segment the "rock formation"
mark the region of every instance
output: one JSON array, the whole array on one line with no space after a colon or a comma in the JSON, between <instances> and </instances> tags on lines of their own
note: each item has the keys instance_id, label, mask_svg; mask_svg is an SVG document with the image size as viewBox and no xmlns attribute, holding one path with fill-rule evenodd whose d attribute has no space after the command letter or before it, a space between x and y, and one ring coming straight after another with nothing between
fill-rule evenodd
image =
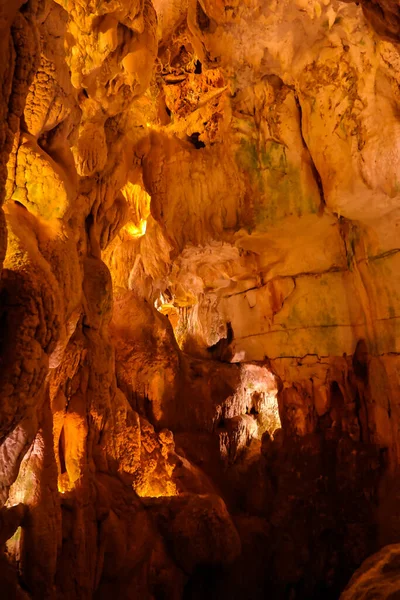
<instances>
[{"instance_id":1,"label":"rock formation","mask_svg":"<svg viewBox=\"0 0 400 600\"><path fill-rule=\"evenodd\" d=\"M319 600L360 598L394 598L399 543L400 383L400 10L395 0L266 0L0 0L0 582L6 598L22 600L236 599Z\"/></svg>"},{"instance_id":2,"label":"rock formation","mask_svg":"<svg viewBox=\"0 0 400 600\"><path fill-rule=\"evenodd\" d=\"M385 599L390 598L394 598L400 593L399 576L399 548L397 544L387 546L375 555L366 560L353 576L349 584L344 592L341 596L341 600L347 600L367 598Z\"/></svg>"}]
</instances>

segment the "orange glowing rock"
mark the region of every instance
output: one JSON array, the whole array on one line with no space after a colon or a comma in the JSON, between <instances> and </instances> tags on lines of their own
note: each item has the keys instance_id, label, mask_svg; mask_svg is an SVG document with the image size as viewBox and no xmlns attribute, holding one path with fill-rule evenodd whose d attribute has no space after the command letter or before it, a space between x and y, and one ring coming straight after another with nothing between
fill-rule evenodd
<instances>
[{"instance_id":1,"label":"orange glowing rock","mask_svg":"<svg viewBox=\"0 0 400 600\"><path fill-rule=\"evenodd\" d=\"M0 547L0 578L4 597L62 598L163 597L175 600L195 595L229 598L338 597L346 575L397 532L397 472L400 456L398 391L400 386L399 119L400 58L397 47L399 17L395 0L370 2L219 0L81 0L30 2L0 0L0 499ZM364 571L353 580L354 589L374 581L374 573ZM386 589L382 568L377 581Z\"/></svg>"}]
</instances>

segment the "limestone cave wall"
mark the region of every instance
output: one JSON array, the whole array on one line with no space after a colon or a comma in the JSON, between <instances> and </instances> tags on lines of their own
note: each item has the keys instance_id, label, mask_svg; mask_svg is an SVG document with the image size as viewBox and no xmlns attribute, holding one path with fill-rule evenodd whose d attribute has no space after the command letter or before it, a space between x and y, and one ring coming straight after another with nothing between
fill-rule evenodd
<instances>
[{"instance_id":1,"label":"limestone cave wall","mask_svg":"<svg viewBox=\"0 0 400 600\"><path fill-rule=\"evenodd\" d=\"M354 575L342 598L389 598L398 588L384 573L398 574L400 424L400 87L399 6L394 0L352 2L329 0L0 0L0 578L4 599L239 599L337 600L356 569L369 555L392 543Z\"/></svg>"}]
</instances>

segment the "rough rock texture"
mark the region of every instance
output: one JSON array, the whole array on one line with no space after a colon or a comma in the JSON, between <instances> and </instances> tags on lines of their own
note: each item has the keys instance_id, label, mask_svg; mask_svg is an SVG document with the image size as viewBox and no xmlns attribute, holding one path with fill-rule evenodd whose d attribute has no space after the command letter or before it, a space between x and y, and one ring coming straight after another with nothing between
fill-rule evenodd
<instances>
[{"instance_id":1,"label":"rough rock texture","mask_svg":"<svg viewBox=\"0 0 400 600\"><path fill-rule=\"evenodd\" d=\"M341 600L353 600L369 598L383 599L396 598L400 593L399 564L399 546L394 544L386 546L377 553L366 560L353 576L345 590L341 596Z\"/></svg>"},{"instance_id":2,"label":"rough rock texture","mask_svg":"<svg viewBox=\"0 0 400 600\"><path fill-rule=\"evenodd\" d=\"M396 2L317 0L153 0L33 0L0 2L0 577L8 598L80 600L95 599L266 598L304 600L337 598L361 561L385 544L400 542L398 512L400 341L399 225L400 221L399 10ZM391 560L356 578L342 597L379 576L382 591L391 586Z\"/></svg>"},{"instance_id":3,"label":"rough rock texture","mask_svg":"<svg viewBox=\"0 0 400 600\"><path fill-rule=\"evenodd\" d=\"M391 41L398 42L400 33L400 11L398 3L392 0L363 0L361 2L364 14L367 19L371 24L377 33ZM345 1L353 1L351 0L342 0Z\"/></svg>"}]
</instances>

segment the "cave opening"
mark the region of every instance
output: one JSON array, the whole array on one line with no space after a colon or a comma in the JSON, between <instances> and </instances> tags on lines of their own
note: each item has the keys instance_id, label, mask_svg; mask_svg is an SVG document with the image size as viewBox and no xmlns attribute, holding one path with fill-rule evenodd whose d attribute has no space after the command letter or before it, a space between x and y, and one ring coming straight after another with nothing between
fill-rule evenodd
<instances>
[{"instance_id":1,"label":"cave opening","mask_svg":"<svg viewBox=\"0 0 400 600\"><path fill-rule=\"evenodd\" d=\"M187 136L188 141L197 149L201 149L206 147L205 143L201 140L199 138L201 134L199 133L201 132L195 132Z\"/></svg>"},{"instance_id":2,"label":"cave opening","mask_svg":"<svg viewBox=\"0 0 400 600\"><path fill-rule=\"evenodd\" d=\"M200 60L196 60L195 67L195 71L194 71L196 75L201 75L202 73L202 64Z\"/></svg>"}]
</instances>

